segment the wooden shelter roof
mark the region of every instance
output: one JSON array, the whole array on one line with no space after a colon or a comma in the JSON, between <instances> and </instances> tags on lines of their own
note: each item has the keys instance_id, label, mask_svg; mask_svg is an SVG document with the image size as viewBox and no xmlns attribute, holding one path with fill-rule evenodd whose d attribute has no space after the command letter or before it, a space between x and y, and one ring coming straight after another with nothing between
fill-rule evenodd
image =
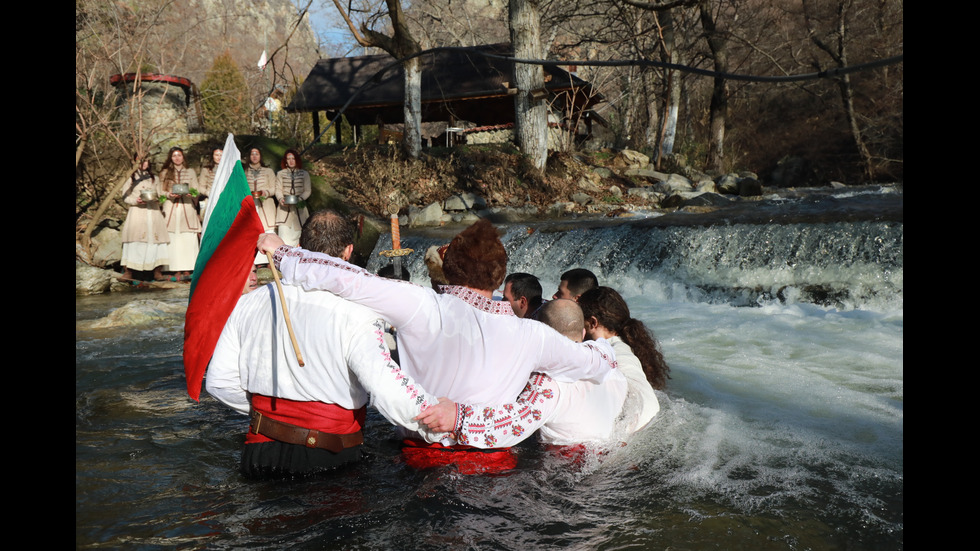
<instances>
[{"instance_id":1,"label":"wooden shelter roof","mask_svg":"<svg viewBox=\"0 0 980 551\"><path fill-rule=\"evenodd\" d=\"M513 98L507 90L513 87L512 63L507 60L487 57L480 53L512 56L510 44L496 44L473 47L436 50L421 57L422 80L421 85L422 121L468 120L483 125L513 122ZM318 61L287 107L288 112L305 112L322 111L336 113L360 87L365 87L344 113L351 124L403 123L404 71L400 64L377 76L378 72L395 61L390 55L378 55L325 59ZM549 94L575 90L584 109L603 100L589 83L556 66L544 66L546 86Z\"/></svg>"}]
</instances>

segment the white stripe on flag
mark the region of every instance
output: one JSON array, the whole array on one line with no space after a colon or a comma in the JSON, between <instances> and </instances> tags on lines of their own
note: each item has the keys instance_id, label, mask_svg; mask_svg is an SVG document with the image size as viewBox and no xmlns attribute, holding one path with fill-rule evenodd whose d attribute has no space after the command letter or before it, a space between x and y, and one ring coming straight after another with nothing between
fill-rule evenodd
<instances>
[{"instance_id":1,"label":"white stripe on flag","mask_svg":"<svg viewBox=\"0 0 980 551\"><path fill-rule=\"evenodd\" d=\"M241 159L241 155L235 143L233 134L229 133L223 148L222 157L215 172L215 176L209 196L202 225L202 236L206 232L208 223L213 209L218 203L218 199L223 191L230 177L236 162Z\"/></svg>"}]
</instances>

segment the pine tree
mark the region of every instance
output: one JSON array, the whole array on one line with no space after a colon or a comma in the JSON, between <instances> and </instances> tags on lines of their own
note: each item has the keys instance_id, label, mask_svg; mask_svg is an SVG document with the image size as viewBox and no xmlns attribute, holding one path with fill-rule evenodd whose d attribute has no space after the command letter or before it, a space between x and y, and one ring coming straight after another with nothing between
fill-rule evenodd
<instances>
[{"instance_id":1,"label":"pine tree","mask_svg":"<svg viewBox=\"0 0 980 551\"><path fill-rule=\"evenodd\" d=\"M205 125L208 132L219 134L232 133L247 133L251 127L251 106L248 100L248 90L245 79L239 67L232 57L228 50L216 57L212 66L207 73L201 88L202 106L204 111Z\"/></svg>"}]
</instances>

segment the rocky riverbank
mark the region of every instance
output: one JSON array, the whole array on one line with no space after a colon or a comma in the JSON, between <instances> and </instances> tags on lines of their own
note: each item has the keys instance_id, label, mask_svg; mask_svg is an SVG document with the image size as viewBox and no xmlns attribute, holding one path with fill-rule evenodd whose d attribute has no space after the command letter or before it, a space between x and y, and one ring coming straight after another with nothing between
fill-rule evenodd
<instances>
[{"instance_id":1,"label":"rocky riverbank","mask_svg":"<svg viewBox=\"0 0 980 551\"><path fill-rule=\"evenodd\" d=\"M470 223L480 218L488 218L498 223L519 222L575 216L628 216L642 212L669 212L676 209L713 207L761 196L765 187L754 172L741 172L712 176L689 167L682 156L673 156L662 163L663 171L654 169L648 156L633 150L552 153L545 175L533 170L520 155L506 147L470 147L458 149L447 156L425 155L418 161L408 161L381 150L360 152L344 158L326 157L316 163L319 174L327 181L331 193L380 218L397 209L402 226L423 227Z\"/></svg>"},{"instance_id":2,"label":"rocky riverbank","mask_svg":"<svg viewBox=\"0 0 980 551\"><path fill-rule=\"evenodd\" d=\"M431 229L467 225L483 217L497 223L553 223L565 220L578 224L609 224L626 223L676 225L817 221L828 215L856 219L884 218L902 219L901 183L890 187L896 191L884 207L874 200L872 206L809 208L815 202L834 200L831 194L850 191L881 195L882 186L851 187L828 181L823 188L794 189L771 184L786 184L785 179L764 184L755 173L743 172L712 176L688 167L681 157L673 157L663 163L671 172L654 170L647 156L631 150L552 155L546 176L526 168L516 152L503 149L471 148L407 163L389 150L377 149L324 157L310 164L320 180L317 192L321 200L310 200L313 207L333 206L359 215L363 236L357 246L362 258L371 253L379 234L388 231L387 212L398 209L400 223L404 228ZM154 288L176 288L188 284L176 282L119 282L119 273L76 261L76 295ZM109 224L93 236L95 264L116 266L122 248L117 228Z\"/></svg>"}]
</instances>

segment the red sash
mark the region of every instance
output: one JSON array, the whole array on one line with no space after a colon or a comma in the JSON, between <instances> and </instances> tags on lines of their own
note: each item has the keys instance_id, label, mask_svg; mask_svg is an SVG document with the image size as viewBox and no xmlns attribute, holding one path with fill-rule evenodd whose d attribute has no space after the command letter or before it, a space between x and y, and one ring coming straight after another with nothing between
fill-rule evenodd
<instances>
[{"instance_id":1,"label":"red sash","mask_svg":"<svg viewBox=\"0 0 980 551\"><path fill-rule=\"evenodd\" d=\"M402 454L406 464L417 469L422 469L448 465L455 465L461 474L472 474L495 473L512 469L517 466L517 458L510 448L481 449L463 445L456 445L448 447L437 443L428 443L417 440L405 439L403 443Z\"/></svg>"},{"instance_id":2,"label":"red sash","mask_svg":"<svg viewBox=\"0 0 980 551\"><path fill-rule=\"evenodd\" d=\"M305 428L333 434L349 434L362 430L365 421L366 407L353 410L346 409L334 404L319 402L304 402L253 394L251 398L252 408L273 419ZM248 444L274 441L264 436L248 431L245 443Z\"/></svg>"}]
</instances>

